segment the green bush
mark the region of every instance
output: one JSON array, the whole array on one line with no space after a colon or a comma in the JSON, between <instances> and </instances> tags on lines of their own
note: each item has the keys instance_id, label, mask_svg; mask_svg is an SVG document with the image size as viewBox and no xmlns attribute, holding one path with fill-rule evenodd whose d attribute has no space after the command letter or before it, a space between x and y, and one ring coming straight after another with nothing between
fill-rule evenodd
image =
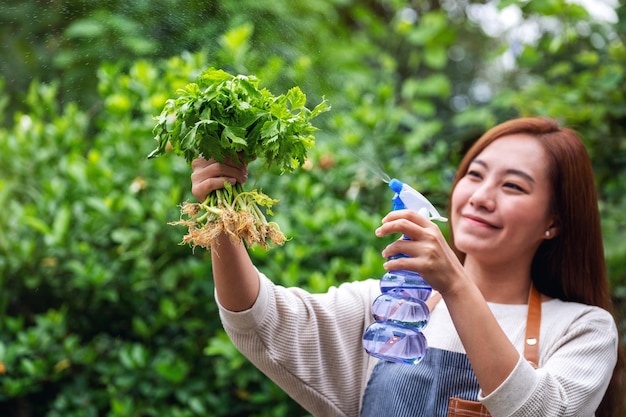
<instances>
[{"instance_id":1,"label":"green bush","mask_svg":"<svg viewBox=\"0 0 626 417\"><path fill-rule=\"evenodd\" d=\"M9 214L2 223L0 269L2 292L0 296L0 359L6 370L0 381L1 415L72 416L199 416L254 415L260 407L283 403L281 415L297 413L283 393L265 379L225 342L214 303L209 257L206 252L193 253L188 247L178 245L183 231L166 224L178 217L178 205L189 196L189 166L173 157L149 162L146 157L155 144L151 139L152 118L177 85L188 81L207 63L202 55L170 59L160 68L141 61L124 73L112 65L100 68L100 90L105 108L93 121L73 103L57 109L54 84L32 84L28 97L29 112L17 114L13 128L1 132L0 164L2 168L0 202ZM237 372L236 379L224 375Z\"/></svg>"}]
</instances>

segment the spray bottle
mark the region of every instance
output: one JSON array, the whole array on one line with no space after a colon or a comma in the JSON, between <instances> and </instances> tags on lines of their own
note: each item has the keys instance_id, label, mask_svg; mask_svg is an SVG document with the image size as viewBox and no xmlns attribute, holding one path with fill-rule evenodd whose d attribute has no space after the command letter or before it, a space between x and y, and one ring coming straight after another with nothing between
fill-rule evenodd
<instances>
[{"instance_id":1,"label":"spray bottle","mask_svg":"<svg viewBox=\"0 0 626 417\"><path fill-rule=\"evenodd\" d=\"M376 298L372 306L372 314L375 321L366 330L362 338L363 346L367 353L377 358L389 361L407 364L416 364L420 362L426 353L427 347L426 339L421 331L428 323L430 316L429 309L425 303L432 291L430 285L416 272L404 270L386 272L380 280L381 295ZM421 194L416 190L396 179L391 179L389 186L395 194L392 200L393 210L410 209L431 220L448 221L445 217L440 216L434 206ZM405 257L408 255L400 254L393 258Z\"/></svg>"}]
</instances>

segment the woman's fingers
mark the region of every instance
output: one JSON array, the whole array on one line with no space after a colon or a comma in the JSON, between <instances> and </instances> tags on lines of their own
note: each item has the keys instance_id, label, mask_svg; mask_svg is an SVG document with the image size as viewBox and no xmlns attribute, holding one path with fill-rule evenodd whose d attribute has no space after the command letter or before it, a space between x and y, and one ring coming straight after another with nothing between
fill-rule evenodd
<instances>
[{"instance_id":1,"label":"woman's fingers","mask_svg":"<svg viewBox=\"0 0 626 417\"><path fill-rule=\"evenodd\" d=\"M224 187L224 183L228 182L232 184L239 183L244 183L247 179L247 167L238 163L233 163L229 161L219 163L211 159L207 160L203 158L196 158L192 163L192 172L191 176L192 186L192 193L199 201L203 201L210 192Z\"/></svg>"},{"instance_id":2,"label":"woman's fingers","mask_svg":"<svg viewBox=\"0 0 626 417\"><path fill-rule=\"evenodd\" d=\"M393 234L401 234L413 240L419 239L419 236L424 229L437 228L437 226L429 220L415 212L410 210L398 210L388 213L382 220L382 224L375 232L376 236L381 237Z\"/></svg>"},{"instance_id":3,"label":"woman's fingers","mask_svg":"<svg viewBox=\"0 0 626 417\"><path fill-rule=\"evenodd\" d=\"M401 234L400 238L387 246L382 252L382 256L388 260L384 264L385 270L411 270L419 273L434 287L446 287L449 272L454 266L450 263L457 258L449 256L452 251L437 225L418 214L407 210L402 210L389 213L383 220L383 224L376 230L376 235L380 237L395 234ZM396 257L400 254L407 255L404 257Z\"/></svg>"}]
</instances>

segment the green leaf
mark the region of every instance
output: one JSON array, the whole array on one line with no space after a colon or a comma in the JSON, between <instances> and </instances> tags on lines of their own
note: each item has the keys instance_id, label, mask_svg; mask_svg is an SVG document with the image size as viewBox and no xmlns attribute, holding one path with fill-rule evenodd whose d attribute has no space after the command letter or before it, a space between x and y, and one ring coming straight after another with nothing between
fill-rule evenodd
<instances>
[{"instance_id":1,"label":"green leaf","mask_svg":"<svg viewBox=\"0 0 626 417\"><path fill-rule=\"evenodd\" d=\"M54 220L52 228L52 233L53 243L57 244L63 242L64 239L68 232L71 216L69 205L65 205L57 210Z\"/></svg>"},{"instance_id":2,"label":"green leaf","mask_svg":"<svg viewBox=\"0 0 626 417\"><path fill-rule=\"evenodd\" d=\"M279 121L277 120L269 120L263 124L261 132L261 136L265 138L272 138L276 137L279 133Z\"/></svg>"},{"instance_id":3,"label":"green leaf","mask_svg":"<svg viewBox=\"0 0 626 417\"><path fill-rule=\"evenodd\" d=\"M159 374L171 382L177 384L182 382L188 374L190 366L181 359L176 357L172 354L156 359L155 368Z\"/></svg>"},{"instance_id":4,"label":"green leaf","mask_svg":"<svg viewBox=\"0 0 626 417\"><path fill-rule=\"evenodd\" d=\"M178 312L176 306L176 305L172 299L168 298L162 298L159 303L160 311L163 315L169 319L174 319L178 316Z\"/></svg>"},{"instance_id":5,"label":"green leaf","mask_svg":"<svg viewBox=\"0 0 626 417\"><path fill-rule=\"evenodd\" d=\"M447 51L445 47L438 45L430 45L424 49L424 60L426 64L430 67L434 69L440 69L444 68L448 60Z\"/></svg>"},{"instance_id":6,"label":"green leaf","mask_svg":"<svg viewBox=\"0 0 626 417\"><path fill-rule=\"evenodd\" d=\"M225 148L232 148L236 151L240 150L247 146L247 142L245 136L247 131L243 128L231 126L225 126L222 132L222 144L226 144ZM235 146L239 144L241 146Z\"/></svg>"},{"instance_id":7,"label":"green leaf","mask_svg":"<svg viewBox=\"0 0 626 417\"><path fill-rule=\"evenodd\" d=\"M287 94L287 98L291 104L292 110L299 109L303 108L306 104L306 95L302 93L299 87L294 87L289 90Z\"/></svg>"},{"instance_id":8,"label":"green leaf","mask_svg":"<svg viewBox=\"0 0 626 417\"><path fill-rule=\"evenodd\" d=\"M51 234L51 229L49 225L45 222L39 218L34 216L24 216L22 219L23 223L35 230L45 235Z\"/></svg>"}]
</instances>

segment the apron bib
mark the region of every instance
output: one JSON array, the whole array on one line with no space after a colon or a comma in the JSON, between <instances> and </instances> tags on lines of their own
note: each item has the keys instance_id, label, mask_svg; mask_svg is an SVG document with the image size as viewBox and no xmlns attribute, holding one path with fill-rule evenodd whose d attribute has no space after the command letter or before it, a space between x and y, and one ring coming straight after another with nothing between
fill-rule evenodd
<instances>
[{"instance_id":1,"label":"apron bib","mask_svg":"<svg viewBox=\"0 0 626 417\"><path fill-rule=\"evenodd\" d=\"M472 369L466 355L462 353L433 348L429 348L426 354L420 363L416 365L410 365L381 361L374 368L364 395L361 417L415 417L419 416L428 417L447 417L448 403L450 396L471 400L476 400L479 392L479 387Z\"/></svg>"}]
</instances>

